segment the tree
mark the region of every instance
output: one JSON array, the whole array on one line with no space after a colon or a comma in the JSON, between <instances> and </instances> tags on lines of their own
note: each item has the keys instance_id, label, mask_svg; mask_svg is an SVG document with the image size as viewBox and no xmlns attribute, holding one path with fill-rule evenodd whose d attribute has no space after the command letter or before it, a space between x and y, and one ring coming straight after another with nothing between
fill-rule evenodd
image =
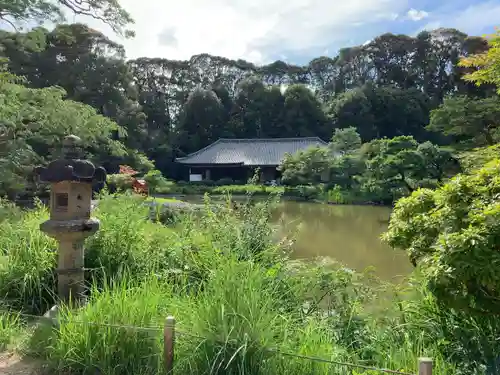
<instances>
[{"instance_id":1,"label":"tree","mask_svg":"<svg viewBox=\"0 0 500 375\"><path fill-rule=\"evenodd\" d=\"M489 37L488 42L490 47L487 51L462 58L458 65L462 67L475 69L473 71L465 75L464 78L467 81L472 82L479 86L486 84L494 84L497 88L497 92L500 96L500 30L497 30L495 34Z\"/></svg>"},{"instance_id":2,"label":"tree","mask_svg":"<svg viewBox=\"0 0 500 375\"><path fill-rule=\"evenodd\" d=\"M364 48L375 68L376 74L376 82L381 85L393 85L399 88L406 89L415 86L418 81L418 75L414 65L414 54L411 53L416 50L416 39L405 35L395 35L388 33L377 37Z\"/></svg>"},{"instance_id":3,"label":"tree","mask_svg":"<svg viewBox=\"0 0 500 375\"><path fill-rule=\"evenodd\" d=\"M283 120L287 129L289 136L298 137L313 136L326 137L331 134L331 127L327 118L318 99L314 96L313 92L303 85L292 85L286 89L284 96L284 105Z\"/></svg>"},{"instance_id":4,"label":"tree","mask_svg":"<svg viewBox=\"0 0 500 375\"><path fill-rule=\"evenodd\" d=\"M500 122L500 99L496 97L475 100L464 96L446 98L441 106L431 112L430 124L427 129L437 132L442 132L443 134L453 136L456 141L470 141L474 144L479 146L486 145L493 145L498 138Z\"/></svg>"},{"instance_id":5,"label":"tree","mask_svg":"<svg viewBox=\"0 0 500 375\"><path fill-rule=\"evenodd\" d=\"M426 139L425 126L428 122L429 100L423 93L415 89L401 89L394 87L377 87L372 84L367 84L340 95L331 102L328 111L335 127L342 128L355 126L364 142L374 139L386 137L390 138L401 135L412 135L419 139Z\"/></svg>"},{"instance_id":6,"label":"tree","mask_svg":"<svg viewBox=\"0 0 500 375\"><path fill-rule=\"evenodd\" d=\"M453 173L460 171L460 164L452 155L451 151L435 145L428 141L425 142L418 145L417 151L422 157L426 170L426 174L425 178L435 180L439 183L442 183L444 178L449 177Z\"/></svg>"},{"instance_id":7,"label":"tree","mask_svg":"<svg viewBox=\"0 0 500 375\"><path fill-rule=\"evenodd\" d=\"M259 80L255 77L245 80L239 85L231 114L230 126L233 132L238 137L247 138L258 137L256 138L269 137L284 137L288 136L288 130L285 123L282 120L284 100L279 87L267 87Z\"/></svg>"},{"instance_id":8,"label":"tree","mask_svg":"<svg viewBox=\"0 0 500 375\"><path fill-rule=\"evenodd\" d=\"M94 109L87 105L64 99L64 90L57 88L32 89L4 80L0 85L0 167L2 171L0 178L0 191L12 195L24 187L34 165L46 163L56 156L63 137L69 134L75 134L82 138L82 145L87 154L97 163L103 162L95 157L98 153L119 156L127 156L127 149L119 142L111 140L110 135L118 129L118 125L106 117L98 115Z\"/></svg>"},{"instance_id":9,"label":"tree","mask_svg":"<svg viewBox=\"0 0 500 375\"><path fill-rule=\"evenodd\" d=\"M399 136L391 139L378 139L371 142L368 146L369 149L368 154L373 154L367 158L367 166L364 185L366 189L377 195L378 193L381 199L393 199L397 197L403 196L414 191L417 187L416 182L422 178L425 167L422 156L417 152L418 144L413 137L407 136ZM386 194L385 198L382 194Z\"/></svg>"},{"instance_id":10,"label":"tree","mask_svg":"<svg viewBox=\"0 0 500 375\"><path fill-rule=\"evenodd\" d=\"M282 181L287 184L292 185L315 183L318 183L327 180L332 161L332 155L330 150L326 147L311 147L305 150L301 150L295 154L286 154L279 168L282 173Z\"/></svg>"},{"instance_id":11,"label":"tree","mask_svg":"<svg viewBox=\"0 0 500 375\"><path fill-rule=\"evenodd\" d=\"M128 12L120 6L118 0L57 0L53 1L47 0L0 0L0 21L3 21L15 27L15 22L26 21L34 21L39 22L48 21L60 22L64 21L64 10L68 10L77 15L89 16L108 24L115 32L129 36L133 36L133 32L129 30L124 30L126 26L133 23L133 20Z\"/></svg>"},{"instance_id":12,"label":"tree","mask_svg":"<svg viewBox=\"0 0 500 375\"><path fill-rule=\"evenodd\" d=\"M391 246L407 251L412 262L419 265L427 285L440 303L448 307L456 308L479 314L498 314L500 306L500 276L496 270L500 260L498 249L500 234L500 205L497 194L500 190L500 160L497 159L475 173L468 175L458 175L437 190L423 189L416 191L412 195L397 202L391 218L389 229L384 238Z\"/></svg>"},{"instance_id":13,"label":"tree","mask_svg":"<svg viewBox=\"0 0 500 375\"><path fill-rule=\"evenodd\" d=\"M121 125L124 131L120 135L128 146L135 149L144 150L143 146L147 141L146 117L137 100L138 95L133 83L133 75L123 60L125 55L123 47L107 38L101 33L91 29L85 25L77 24L67 25L57 25L51 32L44 28L36 28L26 33L3 33L0 37L4 55L9 58L9 69L15 74L26 77L30 87L43 88L57 85L65 89L69 99L88 104L95 108L99 113L111 118Z\"/></svg>"},{"instance_id":14,"label":"tree","mask_svg":"<svg viewBox=\"0 0 500 375\"><path fill-rule=\"evenodd\" d=\"M224 117L224 107L214 91L199 89L194 91L190 94L181 114L179 128L182 150L187 153L196 151L208 145L221 137L227 136L226 131L226 125L223 121Z\"/></svg>"},{"instance_id":15,"label":"tree","mask_svg":"<svg viewBox=\"0 0 500 375\"><path fill-rule=\"evenodd\" d=\"M337 153L344 155L351 153L356 150L360 148L362 143L361 138L355 127L349 127L342 129L336 129L332 137L330 145L332 150Z\"/></svg>"}]
</instances>

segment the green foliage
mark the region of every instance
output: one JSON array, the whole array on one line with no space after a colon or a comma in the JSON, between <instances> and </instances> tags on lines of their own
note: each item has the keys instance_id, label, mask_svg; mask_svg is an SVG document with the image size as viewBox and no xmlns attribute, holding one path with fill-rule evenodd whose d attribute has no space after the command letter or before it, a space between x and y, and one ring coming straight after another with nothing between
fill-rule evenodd
<instances>
[{"instance_id":1,"label":"green foliage","mask_svg":"<svg viewBox=\"0 0 500 375\"><path fill-rule=\"evenodd\" d=\"M483 99L474 99L464 96L446 98L443 104L438 108L431 112L431 120L427 129L452 136L458 141L467 141L477 146L492 145L499 140L500 112L500 100L497 96Z\"/></svg>"},{"instance_id":2,"label":"green foliage","mask_svg":"<svg viewBox=\"0 0 500 375\"><path fill-rule=\"evenodd\" d=\"M59 0L53 2L45 0L0 0L0 22L3 21L12 25L12 21L16 22L23 21L33 21L37 22L49 20L55 22L60 22L64 20L64 10L68 10L77 15L89 16L108 24L115 32L122 33L127 36L132 36L133 32L124 29L128 24L133 23L131 16L126 10L122 8L117 0L85 0L87 1Z\"/></svg>"},{"instance_id":3,"label":"green foliage","mask_svg":"<svg viewBox=\"0 0 500 375\"><path fill-rule=\"evenodd\" d=\"M429 99L427 95L416 89L401 89L396 87L386 86L377 87L372 84L367 84L345 93L334 99L330 104L329 113L335 127L340 128L346 128L354 125L364 141L385 137L391 138L403 134L411 135L421 139L425 135L424 126L428 123L429 105Z\"/></svg>"},{"instance_id":4,"label":"green foliage","mask_svg":"<svg viewBox=\"0 0 500 375\"><path fill-rule=\"evenodd\" d=\"M332 137L330 145L332 149L335 153L339 153L343 155L350 153L360 148L362 143L361 138L355 127L349 127L342 129L336 129Z\"/></svg>"},{"instance_id":5,"label":"green foliage","mask_svg":"<svg viewBox=\"0 0 500 375\"><path fill-rule=\"evenodd\" d=\"M412 136L401 136L390 139L378 139L361 145L359 134L352 127L336 131L329 146L308 149L285 157L279 168L282 173L283 182L290 185L327 183L327 190L333 190L324 196L331 202L375 202L390 203L402 196L407 195L417 188L423 186L436 186L458 169L458 162L453 159L450 151L428 142L419 144Z\"/></svg>"},{"instance_id":6,"label":"green foliage","mask_svg":"<svg viewBox=\"0 0 500 375\"><path fill-rule=\"evenodd\" d=\"M39 229L39 223L49 218L46 209L40 208L35 211L25 213L21 220L5 220L0 227L0 296L2 307L7 309L11 307L17 310L25 310L29 312L42 313L52 306L55 283L55 278L53 272L56 262L56 242L43 234Z\"/></svg>"},{"instance_id":7,"label":"green foliage","mask_svg":"<svg viewBox=\"0 0 500 375\"><path fill-rule=\"evenodd\" d=\"M309 183L318 183L327 180L329 174L333 156L330 150L326 147L321 147L311 147L306 150L302 150L293 155L290 154L286 154L279 168L282 173L282 181L286 184L295 185Z\"/></svg>"},{"instance_id":8,"label":"green foliage","mask_svg":"<svg viewBox=\"0 0 500 375\"><path fill-rule=\"evenodd\" d=\"M497 158L500 153L500 144L495 144L497 145L476 148L469 151L465 151L458 154L457 157L460 161L460 163L464 170L469 173L481 168L485 165Z\"/></svg>"},{"instance_id":9,"label":"green foliage","mask_svg":"<svg viewBox=\"0 0 500 375\"><path fill-rule=\"evenodd\" d=\"M9 193L19 191L26 183L26 178L29 174L34 164L44 164L53 158L51 151L60 148L61 141L64 136L70 134L78 134L82 141L82 146L90 153L99 148L109 155L122 155L124 151L123 145L109 138L110 134L117 130L117 125L109 119L96 114L95 110L87 105L64 99L65 92L59 88L31 89L12 83L0 83L0 167L3 172L0 178L0 191Z\"/></svg>"},{"instance_id":10,"label":"green foliage","mask_svg":"<svg viewBox=\"0 0 500 375\"><path fill-rule=\"evenodd\" d=\"M488 39L488 44L490 48L487 51L462 58L459 65L466 68L472 68L470 72L464 76L464 80L472 82L479 86L486 84L491 84L495 85L499 94L500 94L500 31L497 30L495 34L491 35Z\"/></svg>"},{"instance_id":11,"label":"green foliage","mask_svg":"<svg viewBox=\"0 0 500 375\"><path fill-rule=\"evenodd\" d=\"M147 183L148 185L149 193L155 193L159 191L165 191L170 185L169 181L163 176L159 170L150 170L144 177L144 179Z\"/></svg>"},{"instance_id":12,"label":"green foliage","mask_svg":"<svg viewBox=\"0 0 500 375\"><path fill-rule=\"evenodd\" d=\"M14 313L7 313L0 311L0 351L4 351L7 347L13 340L15 335L19 335L21 331L21 323L20 319L18 315Z\"/></svg>"},{"instance_id":13,"label":"green foliage","mask_svg":"<svg viewBox=\"0 0 500 375\"><path fill-rule=\"evenodd\" d=\"M401 136L391 139L381 139L370 142L363 151L367 158L366 164L367 168L363 180L363 188L375 195L381 200L395 199L410 193L420 186L431 186L449 176L450 170L454 165L450 152L429 143L418 144L413 137Z\"/></svg>"},{"instance_id":14,"label":"green foliage","mask_svg":"<svg viewBox=\"0 0 500 375\"><path fill-rule=\"evenodd\" d=\"M424 189L416 191L412 195L397 202L388 231L385 238L391 246L407 250L412 261L419 264L430 289L436 296L439 302L446 305L475 312L496 314L498 307L498 287L500 283L494 265L499 261L497 252L499 233L499 224L500 207L498 201L500 190L499 178L500 162L496 160L471 175L459 175L435 191Z\"/></svg>"},{"instance_id":15,"label":"green foliage","mask_svg":"<svg viewBox=\"0 0 500 375\"><path fill-rule=\"evenodd\" d=\"M132 189L133 177L129 175L123 174L111 174L107 175L107 184L111 191L116 192L124 192Z\"/></svg>"}]
</instances>

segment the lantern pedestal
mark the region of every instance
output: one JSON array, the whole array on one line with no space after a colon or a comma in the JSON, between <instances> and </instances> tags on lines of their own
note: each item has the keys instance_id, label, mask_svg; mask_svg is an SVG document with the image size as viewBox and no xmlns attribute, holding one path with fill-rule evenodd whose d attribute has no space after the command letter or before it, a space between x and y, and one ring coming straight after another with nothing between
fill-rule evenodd
<instances>
[{"instance_id":1,"label":"lantern pedestal","mask_svg":"<svg viewBox=\"0 0 500 375\"><path fill-rule=\"evenodd\" d=\"M80 303L85 300L84 250L83 245L86 238L94 234L99 228L99 221L91 216L92 184L104 182L106 178L106 172L102 167L96 168L90 161L78 159L80 139L75 136L69 136L64 139L63 146L63 158L51 162L46 168L42 167L34 168L41 182L51 183L50 204L50 219L40 225L40 230L58 241L58 295L61 300L68 302Z\"/></svg>"}]
</instances>

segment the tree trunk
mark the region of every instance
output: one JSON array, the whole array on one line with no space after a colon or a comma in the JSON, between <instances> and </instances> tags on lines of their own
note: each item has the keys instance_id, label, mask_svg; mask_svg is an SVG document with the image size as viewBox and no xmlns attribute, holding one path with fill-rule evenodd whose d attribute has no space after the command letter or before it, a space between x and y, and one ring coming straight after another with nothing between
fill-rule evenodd
<instances>
[{"instance_id":1,"label":"tree trunk","mask_svg":"<svg viewBox=\"0 0 500 375\"><path fill-rule=\"evenodd\" d=\"M486 141L490 146L495 144L495 143L491 134L487 129L484 133Z\"/></svg>"},{"instance_id":2,"label":"tree trunk","mask_svg":"<svg viewBox=\"0 0 500 375\"><path fill-rule=\"evenodd\" d=\"M404 173L400 173L401 180L405 186L406 186L410 193L411 193L415 190L409 185L410 184L406 181Z\"/></svg>"}]
</instances>

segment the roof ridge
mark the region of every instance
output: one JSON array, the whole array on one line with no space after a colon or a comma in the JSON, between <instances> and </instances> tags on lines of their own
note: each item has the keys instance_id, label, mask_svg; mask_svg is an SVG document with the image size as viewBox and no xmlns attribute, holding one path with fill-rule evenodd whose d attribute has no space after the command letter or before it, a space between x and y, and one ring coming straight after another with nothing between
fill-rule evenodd
<instances>
[{"instance_id":1,"label":"roof ridge","mask_svg":"<svg viewBox=\"0 0 500 375\"><path fill-rule=\"evenodd\" d=\"M209 148L218 143L220 143L221 139L220 137L218 140L206 146L199 150L192 153L186 155L186 156L178 158L175 159L178 160L182 160L188 158L192 156L194 156L204 151Z\"/></svg>"},{"instance_id":2,"label":"roof ridge","mask_svg":"<svg viewBox=\"0 0 500 375\"><path fill-rule=\"evenodd\" d=\"M178 161L182 161L196 156L217 145L221 143L242 143L275 142L279 142L302 141L313 141L318 142L324 145L327 145L327 142L323 141L320 137L314 136L309 137L295 137L273 138L220 138L214 142L204 147L199 150L189 154L183 157L179 157L174 160Z\"/></svg>"},{"instance_id":3,"label":"roof ridge","mask_svg":"<svg viewBox=\"0 0 500 375\"><path fill-rule=\"evenodd\" d=\"M324 143L327 143L317 136L311 136L307 137L294 137L272 138L220 138L215 142L211 144L214 144L220 141L223 142L236 142L234 141L243 142L248 142L271 141L289 141L318 140Z\"/></svg>"}]
</instances>

